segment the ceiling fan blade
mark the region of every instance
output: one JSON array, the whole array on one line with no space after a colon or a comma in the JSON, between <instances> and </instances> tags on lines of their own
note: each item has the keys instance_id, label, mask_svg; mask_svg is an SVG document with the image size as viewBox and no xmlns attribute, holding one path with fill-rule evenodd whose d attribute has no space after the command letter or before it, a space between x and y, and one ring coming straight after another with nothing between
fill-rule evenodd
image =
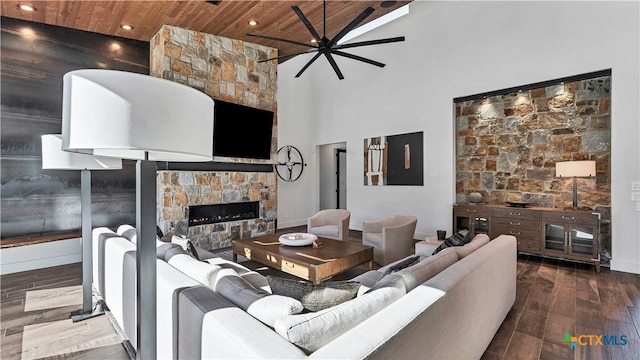
<instances>
[{"instance_id":1,"label":"ceiling fan blade","mask_svg":"<svg viewBox=\"0 0 640 360\"><path fill-rule=\"evenodd\" d=\"M344 77L336 63L333 57L330 52L324 52L325 56L333 68L336 74L340 80L344 79Z\"/></svg>"},{"instance_id":2,"label":"ceiling fan blade","mask_svg":"<svg viewBox=\"0 0 640 360\"><path fill-rule=\"evenodd\" d=\"M373 65L380 67L384 67L385 65L386 64L382 63L369 59L360 56L347 53L340 51L334 51L336 50L332 51L333 54L349 58L367 63Z\"/></svg>"},{"instance_id":3,"label":"ceiling fan blade","mask_svg":"<svg viewBox=\"0 0 640 360\"><path fill-rule=\"evenodd\" d=\"M348 33L361 23L365 19L375 11L372 7L367 7L360 15L353 20L346 26L329 42L328 47L332 47L334 45Z\"/></svg>"},{"instance_id":4,"label":"ceiling fan blade","mask_svg":"<svg viewBox=\"0 0 640 360\"><path fill-rule=\"evenodd\" d=\"M300 71L295 75L296 78L300 77L305 70L314 62L319 58L322 53L318 52Z\"/></svg>"},{"instance_id":5,"label":"ceiling fan blade","mask_svg":"<svg viewBox=\"0 0 640 360\"><path fill-rule=\"evenodd\" d=\"M343 49L364 46L382 44L404 41L405 37L403 36L399 36L401 37L388 38L375 40L356 42L347 44L343 44L335 46L334 49Z\"/></svg>"},{"instance_id":6,"label":"ceiling fan blade","mask_svg":"<svg viewBox=\"0 0 640 360\"><path fill-rule=\"evenodd\" d=\"M293 11L294 11L306 27L310 32L316 41L320 42L321 38L315 29L304 14L303 13L298 6L292 6Z\"/></svg>"},{"instance_id":7,"label":"ceiling fan blade","mask_svg":"<svg viewBox=\"0 0 640 360\"><path fill-rule=\"evenodd\" d=\"M314 48L317 48L317 46L312 45L305 43L279 38L268 36L256 34L253 34L249 33L248 36L257 37L272 40L285 42L302 46Z\"/></svg>"},{"instance_id":8,"label":"ceiling fan blade","mask_svg":"<svg viewBox=\"0 0 640 360\"><path fill-rule=\"evenodd\" d=\"M306 51L295 53L285 55L281 55L279 56L261 60L257 61L260 63L269 61L273 60L277 60L290 57L296 56L298 55L310 53L318 51L317 49L312 49Z\"/></svg>"}]
</instances>

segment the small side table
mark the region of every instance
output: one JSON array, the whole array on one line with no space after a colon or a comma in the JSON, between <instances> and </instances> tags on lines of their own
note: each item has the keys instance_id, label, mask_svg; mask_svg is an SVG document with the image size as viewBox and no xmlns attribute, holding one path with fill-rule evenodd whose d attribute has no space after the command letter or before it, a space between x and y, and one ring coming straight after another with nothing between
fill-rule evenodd
<instances>
[{"instance_id":1,"label":"small side table","mask_svg":"<svg viewBox=\"0 0 640 360\"><path fill-rule=\"evenodd\" d=\"M415 243L415 254L423 256L431 256L437 247L439 247L445 240L437 240L437 236L426 236L425 240Z\"/></svg>"}]
</instances>

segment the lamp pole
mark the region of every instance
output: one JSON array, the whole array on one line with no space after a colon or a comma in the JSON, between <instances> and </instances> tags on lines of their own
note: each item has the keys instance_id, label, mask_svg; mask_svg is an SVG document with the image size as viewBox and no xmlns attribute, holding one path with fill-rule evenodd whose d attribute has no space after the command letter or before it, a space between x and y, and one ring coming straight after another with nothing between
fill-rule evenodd
<instances>
[{"instance_id":1,"label":"lamp pole","mask_svg":"<svg viewBox=\"0 0 640 360\"><path fill-rule=\"evenodd\" d=\"M136 165L136 220L137 234L136 269L138 277L136 283L137 305L137 359L156 359L157 346L156 341L156 286L156 210L156 162L147 160L149 155L145 155L145 160L137 160Z\"/></svg>"}]
</instances>

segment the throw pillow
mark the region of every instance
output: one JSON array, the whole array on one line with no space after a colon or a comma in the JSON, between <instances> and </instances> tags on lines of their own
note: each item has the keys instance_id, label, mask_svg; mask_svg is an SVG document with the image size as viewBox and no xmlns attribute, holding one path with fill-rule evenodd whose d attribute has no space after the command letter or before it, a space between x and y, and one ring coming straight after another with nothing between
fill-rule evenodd
<instances>
[{"instance_id":1,"label":"throw pillow","mask_svg":"<svg viewBox=\"0 0 640 360\"><path fill-rule=\"evenodd\" d=\"M171 239L171 243L177 244L181 246L185 251L188 251L188 245L189 239L186 238L182 236L178 236L174 235Z\"/></svg>"},{"instance_id":2,"label":"throw pillow","mask_svg":"<svg viewBox=\"0 0 640 360\"><path fill-rule=\"evenodd\" d=\"M167 252L171 250L172 249L179 248L181 251L182 249L179 245L175 244L168 243L164 243L156 247L157 253L157 258L166 261L165 259Z\"/></svg>"},{"instance_id":3,"label":"throw pillow","mask_svg":"<svg viewBox=\"0 0 640 360\"><path fill-rule=\"evenodd\" d=\"M468 230L461 230L445 240L442 244L435 249L432 255L434 255L448 247L459 246L463 246L471 241Z\"/></svg>"},{"instance_id":4,"label":"throw pillow","mask_svg":"<svg viewBox=\"0 0 640 360\"><path fill-rule=\"evenodd\" d=\"M299 300L306 310L313 312L332 307L352 299L357 295L360 283L352 281L334 281L322 283L315 285L307 282L275 277L268 275L267 280L273 294L287 296Z\"/></svg>"},{"instance_id":5,"label":"throw pillow","mask_svg":"<svg viewBox=\"0 0 640 360\"><path fill-rule=\"evenodd\" d=\"M298 300L288 297L277 295L273 295L263 289L258 289L242 278L237 274L219 277L215 286L215 291L260 321L272 327L277 319L290 315L299 313L303 310L303 306Z\"/></svg>"}]
</instances>

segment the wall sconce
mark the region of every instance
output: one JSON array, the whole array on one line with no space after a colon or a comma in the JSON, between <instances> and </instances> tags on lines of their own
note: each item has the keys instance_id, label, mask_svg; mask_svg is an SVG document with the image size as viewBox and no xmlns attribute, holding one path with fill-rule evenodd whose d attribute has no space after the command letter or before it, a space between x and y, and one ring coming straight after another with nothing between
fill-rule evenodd
<instances>
[{"instance_id":1,"label":"wall sconce","mask_svg":"<svg viewBox=\"0 0 640 360\"><path fill-rule=\"evenodd\" d=\"M590 177L596 175L596 161L566 161L564 162L556 162L556 177L573 177L573 204L572 208L575 210L578 209L577 202L577 177Z\"/></svg>"}]
</instances>

